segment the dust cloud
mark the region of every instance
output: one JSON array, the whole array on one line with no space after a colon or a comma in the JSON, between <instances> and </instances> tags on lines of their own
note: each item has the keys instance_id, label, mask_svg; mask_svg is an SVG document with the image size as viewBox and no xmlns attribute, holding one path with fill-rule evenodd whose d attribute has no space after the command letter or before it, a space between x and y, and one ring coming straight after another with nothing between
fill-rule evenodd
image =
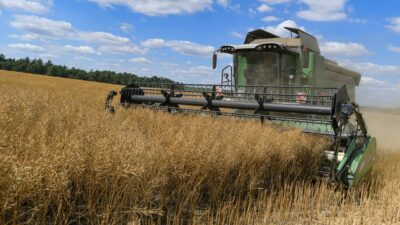
<instances>
[{"instance_id":1,"label":"dust cloud","mask_svg":"<svg viewBox=\"0 0 400 225\"><path fill-rule=\"evenodd\" d=\"M378 149L381 151L400 151L400 110L380 109L366 108L362 110L369 131L372 136L376 137L378 145Z\"/></svg>"}]
</instances>

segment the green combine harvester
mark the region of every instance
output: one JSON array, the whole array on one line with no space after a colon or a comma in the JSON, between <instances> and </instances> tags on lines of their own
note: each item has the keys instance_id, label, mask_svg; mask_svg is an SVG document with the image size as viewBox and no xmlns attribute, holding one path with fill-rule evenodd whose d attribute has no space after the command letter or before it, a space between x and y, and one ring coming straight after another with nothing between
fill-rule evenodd
<instances>
[{"instance_id":1,"label":"green combine harvester","mask_svg":"<svg viewBox=\"0 0 400 225\"><path fill-rule=\"evenodd\" d=\"M171 112L193 113L256 119L264 123L276 123L288 128L299 128L307 133L316 134L328 137L332 141L331 148L326 150L325 159L320 167L319 176L334 182L340 183L347 188L356 185L371 172L376 156L376 140L368 134L366 125L358 106L355 102L355 87L359 85L362 76L358 73L340 66L335 62L324 58L321 54L316 38L299 29L293 28L286 28L296 37L282 38L260 29L248 33L243 45L225 45L215 51L212 62L214 70L217 65L217 54L229 54L233 56L233 66L228 65L221 71L221 84L134 83L123 88L120 92L120 104L124 107L138 106ZM106 101L106 110L114 112L111 102L117 92L111 91L108 95Z\"/></svg>"}]
</instances>

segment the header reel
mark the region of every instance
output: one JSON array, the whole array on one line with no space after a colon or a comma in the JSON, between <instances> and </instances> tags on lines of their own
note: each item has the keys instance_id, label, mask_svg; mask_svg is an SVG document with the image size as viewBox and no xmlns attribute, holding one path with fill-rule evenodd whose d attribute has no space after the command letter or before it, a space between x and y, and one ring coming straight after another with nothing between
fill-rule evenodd
<instances>
[{"instance_id":1,"label":"header reel","mask_svg":"<svg viewBox=\"0 0 400 225\"><path fill-rule=\"evenodd\" d=\"M251 86L214 85L192 84L167 84L145 83L135 83L122 88L121 93L120 104L124 107L143 107L171 112L194 113L228 116L259 120L263 123L267 121L280 124L286 127L300 128L307 133L320 134L331 138L333 144L329 152L330 170L325 172L323 176L328 177L332 180L338 181L348 188L359 181L356 172L363 173L369 172L372 166L368 166L359 171L352 171L351 169L357 157L363 156L371 141L376 142L369 137L364 120L357 104L351 102L345 86L338 88L314 87L297 87ZM113 113L115 110L111 105L112 98L117 94L113 91L108 94L105 106L106 110Z\"/></svg>"}]
</instances>

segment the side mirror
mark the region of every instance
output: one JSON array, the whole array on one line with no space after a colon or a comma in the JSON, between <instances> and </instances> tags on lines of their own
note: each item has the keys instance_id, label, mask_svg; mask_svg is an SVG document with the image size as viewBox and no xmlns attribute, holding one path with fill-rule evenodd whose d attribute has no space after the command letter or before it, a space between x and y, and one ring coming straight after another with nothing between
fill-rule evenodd
<instances>
[{"instance_id":1,"label":"side mirror","mask_svg":"<svg viewBox=\"0 0 400 225\"><path fill-rule=\"evenodd\" d=\"M216 69L217 65L217 54L215 53L213 54L212 63L212 69Z\"/></svg>"}]
</instances>

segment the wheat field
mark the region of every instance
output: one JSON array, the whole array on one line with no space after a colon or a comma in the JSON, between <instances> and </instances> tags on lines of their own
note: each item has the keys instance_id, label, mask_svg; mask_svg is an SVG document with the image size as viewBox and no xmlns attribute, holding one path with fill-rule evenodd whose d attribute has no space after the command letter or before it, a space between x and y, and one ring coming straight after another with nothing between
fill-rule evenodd
<instances>
[{"instance_id":1,"label":"wheat field","mask_svg":"<svg viewBox=\"0 0 400 225\"><path fill-rule=\"evenodd\" d=\"M311 181L316 172L322 151L327 148L328 141L323 138L304 134L296 130L282 130L274 126L228 118L213 118L205 116L175 115L141 109L124 110L118 107L115 115L104 113L104 99L110 89L119 90L120 86L4 71L0 71L0 224L396 224L400 224L400 154L394 151L397 147L396 139L391 136L378 138L386 143L379 150L378 161L370 178L358 186L347 191L322 183L317 185ZM367 122L381 118L380 124L371 122L372 134L388 124L400 123L400 117L395 115L386 122L382 114L367 114Z\"/></svg>"}]
</instances>

